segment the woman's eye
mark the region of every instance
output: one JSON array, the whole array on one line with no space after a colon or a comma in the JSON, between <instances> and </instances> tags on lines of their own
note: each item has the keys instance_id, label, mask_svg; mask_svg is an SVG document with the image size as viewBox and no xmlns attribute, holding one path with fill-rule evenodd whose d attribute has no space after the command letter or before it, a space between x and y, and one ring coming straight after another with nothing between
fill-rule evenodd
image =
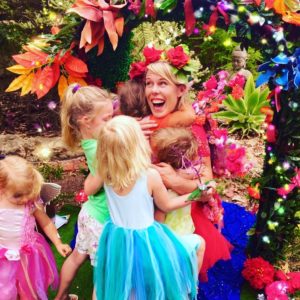
<instances>
[{"instance_id":1,"label":"woman's eye","mask_svg":"<svg viewBox=\"0 0 300 300\"><path fill-rule=\"evenodd\" d=\"M167 85L167 82L163 81L159 83L161 84L159 85L163 86Z\"/></svg>"}]
</instances>

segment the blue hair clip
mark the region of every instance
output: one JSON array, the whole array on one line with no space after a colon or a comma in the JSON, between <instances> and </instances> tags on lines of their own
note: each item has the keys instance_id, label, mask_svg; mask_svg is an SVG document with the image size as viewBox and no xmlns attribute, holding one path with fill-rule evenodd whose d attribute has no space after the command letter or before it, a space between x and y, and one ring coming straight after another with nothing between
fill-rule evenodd
<instances>
[{"instance_id":1,"label":"blue hair clip","mask_svg":"<svg viewBox=\"0 0 300 300\"><path fill-rule=\"evenodd\" d=\"M6 157L5 154L0 154L0 160L6 159L4 158Z\"/></svg>"},{"instance_id":2,"label":"blue hair clip","mask_svg":"<svg viewBox=\"0 0 300 300\"><path fill-rule=\"evenodd\" d=\"M82 87L78 84L77 84L73 87L72 92L74 94Z\"/></svg>"}]
</instances>

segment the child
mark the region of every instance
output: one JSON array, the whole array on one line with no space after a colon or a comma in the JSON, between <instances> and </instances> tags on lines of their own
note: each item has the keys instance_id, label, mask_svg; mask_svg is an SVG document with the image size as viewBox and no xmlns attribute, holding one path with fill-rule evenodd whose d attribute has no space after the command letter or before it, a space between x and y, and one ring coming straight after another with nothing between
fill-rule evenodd
<instances>
[{"instance_id":1,"label":"child","mask_svg":"<svg viewBox=\"0 0 300 300\"><path fill-rule=\"evenodd\" d=\"M25 160L16 156L5 156L0 161L0 281L1 299L9 300L22 299L31 300L38 299L47 300L47 290L50 285L54 288L57 288L58 282L58 276L54 257L49 246L41 234L35 231L36 221L55 246L58 252L64 257L71 252L71 248L67 244L62 244L57 231L53 223L45 213L42 206L38 201L41 188L43 181L41 174L30 164Z\"/></svg>"},{"instance_id":2,"label":"child","mask_svg":"<svg viewBox=\"0 0 300 300\"><path fill-rule=\"evenodd\" d=\"M97 146L97 142L96 138L100 129L106 121L112 118L113 112L112 97L107 91L93 86L88 86L80 87L77 83L69 86L65 93L61 109L62 136L67 146L74 148L80 142L86 157L89 170L91 174L94 174L95 157ZM94 195L89 196L88 201L84 203L78 217L78 231L75 248L63 265L61 272L61 276L59 290L55 300L67 298L68 289L79 267L86 259L89 255L91 261L91 265L94 266L94 260L99 238L103 229L103 225L109 217L105 194L103 189L96 191Z\"/></svg>"},{"instance_id":3,"label":"child","mask_svg":"<svg viewBox=\"0 0 300 300\"><path fill-rule=\"evenodd\" d=\"M195 299L197 275L196 264L196 251L201 243L200 237L193 235L189 235L189 243L181 241L165 226L154 221L154 207L153 200L163 211L169 211L186 205L187 194L169 201L167 192L157 171L150 168L150 149L137 121L127 116L118 116L105 124L100 132L97 152L98 168L99 175L104 185L111 217L111 221L106 224L101 237L97 254L97 261L94 273L94 280L97 299L147 299L151 300L162 299Z\"/></svg>"},{"instance_id":4,"label":"child","mask_svg":"<svg viewBox=\"0 0 300 300\"><path fill-rule=\"evenodd\" d=\"M191 105L187 104L184 104L180 106L179 110L169 114L167 117L160 119L156 118L152 115L145 96L145 85L144 81L130 80L124 83L118 91L119 100L120 104L120 112L125 115L137 118L141 118L145 119L140 122L140 124L142 127L145 134L152 133L152 130L156 130L163 127L184 127L192 125L196 117L195 113ZM146 130L144 130L143 126L147 126L149 123L149 128L145 127ZM189 86L186 87L188 90Z\"/></svg>"},{"instance_id":5,"label":"child","mask_svg":"<svg viewBox=\"0 0 300 300\"><path fill-rule=\"evenodd\" d=\"M151 136L150 141L151 147L155 156L154 160L159 163L162 162L166 163L172 166L181 177L192 179L196 179L201 177L201 164L198 157L198 143L193 133L189 130L185 128L166 128L155 131ZM160 219L164 221L169 227L179 234L186 234L193 233L195 229L191 216L191 207L187 206L167 214L166 217L160 211L156 212ZM207 217L215 224L221 227L223 218L223 210L220 199L216 192L213 192L207 202L201 202L203 209L205 212ZM178 195L172 191L168 191L174 195Z\"/></svg>"}]
</instances>

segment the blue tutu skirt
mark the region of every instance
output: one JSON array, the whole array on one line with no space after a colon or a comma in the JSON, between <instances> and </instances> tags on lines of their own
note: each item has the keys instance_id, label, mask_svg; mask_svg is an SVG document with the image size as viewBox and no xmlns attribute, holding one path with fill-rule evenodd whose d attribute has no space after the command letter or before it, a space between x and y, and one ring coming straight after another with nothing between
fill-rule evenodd
<instances>
[{"instance_id":1,"label":"blue tutu skirt","mask_svg":"<svg viewBox=\"0 0 300 300\"><path fill-rule=\"evenodd\" d=\"M185 242L178 237L165 225L155 222L150 226L144 229L129 229L117 226L110 221L106 225L102 233L97 253L96 264L94 271L94 278L97 300L125 300L129 299L142 300L178 300L195 299L197 292L197 261L196 250L199 245L192 246L191 243L185 245Z\"/></svg>"}]
</instances>

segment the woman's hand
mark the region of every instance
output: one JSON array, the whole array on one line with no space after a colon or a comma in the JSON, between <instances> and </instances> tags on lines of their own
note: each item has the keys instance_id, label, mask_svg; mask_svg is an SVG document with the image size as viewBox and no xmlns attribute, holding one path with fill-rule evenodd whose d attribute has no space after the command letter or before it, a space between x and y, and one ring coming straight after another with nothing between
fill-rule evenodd
<instances>
[{"instance_id":1,"label":"woman's hand","mask_svg":"<svg viewBox=\"0 0 300 300\"><path fill-rule=\"evenodd\" d=\"M178 176L176 172L169 164L163 163L159 163L151 166L156 169L160 174L162 178L164 184L167 188L171 188L172 190L174 182L178 180Z\"/></svg>"},{"instance_id":2,"label":"woman's hand","mask_svg":"<svg viewBox=\"0 0 300 300\"><path fill-rule=\"evenodd\" d=\"M150 136L154 129L158 126L156 122L155 121L150 119L149 117L142 118L144 119L138 118L136 119L139 123L142 130L147 140L148 140Z\"/></svg>"}]
</instances>

